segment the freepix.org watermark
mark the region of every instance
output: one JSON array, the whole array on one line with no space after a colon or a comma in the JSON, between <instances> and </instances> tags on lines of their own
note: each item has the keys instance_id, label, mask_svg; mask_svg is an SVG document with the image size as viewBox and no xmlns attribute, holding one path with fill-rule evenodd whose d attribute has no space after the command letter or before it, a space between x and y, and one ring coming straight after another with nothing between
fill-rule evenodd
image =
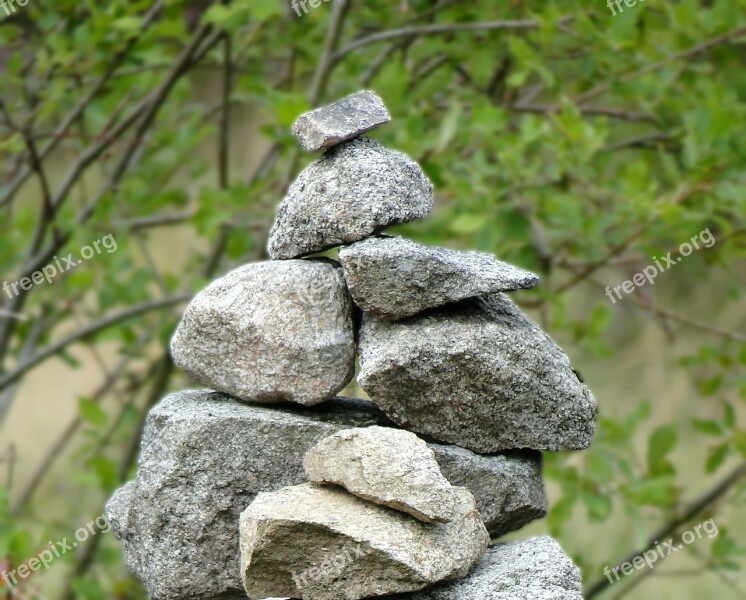
<instances>
[{"instance_id":1,"label":"freepix.org watermark","mask_svg":"<svg viewBox=\"0 0 746 600\"><path fill-rule=\"evenodd\" d=\"M653 569L657 560L665 558L698 540L703 539L703 531L710 540L719 534L718 528L714 520L710 519L682 533L680 538L681 544L675 545L673 538L661 543L655 540L655 546L636 556L632 560L612 568L607 565L604 569L604 574L612 584L620 580L620 570L622 575L630 575L636 570L646 568Z\"/></svg>"},{"instance_id":2,"label":"freepix.org watermark","mask_svg":"<svg viewBox=\"0 0 746 600\"><path fill-rule=\"evenodd\" d=\"M701 250L700 241L706 249L715 245L716 240L708 228L691 238L690 242L685 242L679 246L677 258L672 258L673 252L668 252L666 256L660 258L656 257L651 258L656 265L648 265L642 271L635 274L632 278L614 287L608 286L604 289L606 294L613 304L622 299L622 293L629 294L633 292L636 287L640 287L648 283L652 285L656 277L681 261L683 257L691 255L695 249Z\"/></svg>"},{"instance_id":3,"label":"freepix.org watermark","mask_svg":"<svg viewBox=\"0 0 746 600\"><path fill-rule=\"evenodd\" d=\"M637 4L638 0L608 0L607 5L611 12L613 16L620 14L624 11L623 4L631 8ZM639 0L639 2L643 2L646 0ZM616 11L614 7L615 7L616 5Z\"/></svg>"},{"instance_id":4,"label":"freepix.org watermark","mask_svg":"<svg viewBox=\"0 0 746 600\"><path fill-rule=\"evenodd\" d=\"M27 6L30 0L0 0L0 9L5 12L5 16L9 16L13 14L17 11L16 4L19 7L23 7ZM2 17L2 13L0 13L0 17Z\"/></svg>"},{"instance_id":5,"label":"freepix.org watermark","mask_svg":"<svg viewBox=\"0 0 746 600\"><path fill-rule=\"evenodd\" d=\"M340 576L344 570L356 560L366 556L366 552L358 545L351 549L346 547L340 553L325 560L318 566L309 568L300 573L292 572L292 577L299 589L305 584L306 585L309 578L316 581Z\"/></svg>"},{"instance_id":6,"label":"freepix.org watermark","mask_svg":"<svg viewBox=\"0 0 746 600\"><path fill-rule=\"evenodd\" d=\"M55 542L49 540L47 548L34 557L12 570L3 569L0 573L0 577L5 583L8 589L12 590L17 586L36 572L49 569L52 563L74 549L81 543L100 533L108 533L112 527L104 515L101 515L77 530L74 535L74 539L69 540L65 537Z\"/></svg>"},{"instance_id":7,"label":"freepix.org watermark","mask_svg":"<svg viewBox=\"0 0 746 600\"><path fill-rule=\"evenodd\" d=\"M33 286L45 282L52 284L54 279L57 275L73 269L102 252L102 247L109 255L118 249L117 243L112 234L108 234L90 244L79 249L81 258L75 258L72 253L60 258L56 256L52 257L53 262L44 267L40 271L36 271L29 276L14 282L3 281L2 289L9 299L19 295L23 291L29 291Z\"/></svg>"},{"instance_id":8,"label":"freepix.org watermark","mask_svg":"<svg viewBox=\"0 0 746 600\"><path fill-rule=\"evenodd\" d=\"M303 15L308 14L310 4L310 8L317 8L323 3L327 3L334 0L291 0L291 6L296 13L299 18ZM301 13L301 8L303 12ZM340 1L342 0L335 0Z\"/></svg>"}]
</instances>

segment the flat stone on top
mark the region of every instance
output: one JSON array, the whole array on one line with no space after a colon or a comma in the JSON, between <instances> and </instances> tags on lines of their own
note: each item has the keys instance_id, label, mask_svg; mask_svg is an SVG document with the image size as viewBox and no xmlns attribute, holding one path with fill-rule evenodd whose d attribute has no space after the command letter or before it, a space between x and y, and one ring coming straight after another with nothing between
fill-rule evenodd
<instances>
[{"instance_id":1,"label":"flat stone on top","mask_svg":"<svg viewBox=\"0 0 746 600\"><path fill-rule=\"evenodd\" d=\"M356 137L390 121L391 118L381 98L372 91L365 90L347 96L329 105L315 109L300 116L292 126L292 132L298 139L304 150L313 152L323 150Z\"/></svg>"},{"instance_id":2,"label":"flat stone on top","mask_svg":"<svg viewBox=\"0 0 746 600\"><path fill-rule=\"evenodd\" d=\"M375 237L339 249L339 259L342 264L350 293L358 306L368 314L388 320L395 320L414 315L425 310L464 299L493 293L534 287L540 279L534 274L498 260L492 254L470 251L459 251L427 246L399 237Z\"/></svg>"}]
</instances>

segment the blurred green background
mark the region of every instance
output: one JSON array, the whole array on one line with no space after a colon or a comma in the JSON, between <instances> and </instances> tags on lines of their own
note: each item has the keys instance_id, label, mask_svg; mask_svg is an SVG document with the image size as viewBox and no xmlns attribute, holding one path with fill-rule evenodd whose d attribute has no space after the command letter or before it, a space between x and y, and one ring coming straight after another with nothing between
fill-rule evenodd
<instances>
[{"instance_id":1,"label":"blurred green background","mask_svg":"<svg viewBox=\"0 0 746 600\"><path fill-rule=\"evenodd\" d=\"M582 568L587 598L746 598L746 532L746 252L746 68L746 1L738 0L640 2L611 8L600 1L354 0L324 2L299 16L286 0L111 2L32 0L0 14L0 272L10 283L111 233L117 251L97 253L84 263L18 295L0 292L0 515L0 574L15 568L100 515L107 495L134 475L143 416L167 391L191 385L169 362L167 344L187 300L211 279L244 262L264 259L266 236L287 185L313 156L300 153L288 127L302 111L366 87L382 95L395 121L372 136L419 161L436 186L436 208L431 219L395 229L427 244L484 250L542 275L540 287L513 296L564 347L599 401L600 415L593 447L584 453L546 455L550 515L511 537L550 532ZM113 535L99 533L12 592L0 587L0 598L139 599L146 595L124 569ZM649 539L668 539L712 517L719 532L610 586L602 571L647 548ZM604 293L666 254L706 229L717 239L613 305Z\"/></svg>"}]
</instances>

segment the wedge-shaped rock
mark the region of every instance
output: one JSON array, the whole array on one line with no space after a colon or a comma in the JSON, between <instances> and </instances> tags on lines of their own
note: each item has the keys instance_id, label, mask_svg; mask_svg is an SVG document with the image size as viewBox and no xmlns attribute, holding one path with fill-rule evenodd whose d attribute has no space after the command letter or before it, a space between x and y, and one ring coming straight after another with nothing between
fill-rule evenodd
<instances>
[{"instance_id":1,"label":"wedge-shaped rock","mask_svg":"<svg viewBox=\"0 0 746 600\"><path fill-rule=\"evenodd\" d=\"M298 260L247 264L229 273L200 292L189 305L170 345L175 363L201 384L248 401L269 403L287 401L308 405L318 404L334 397L354 376L355 352L352 306L343 278L332 262Z\"/></svg>"},{"instance_id":2,"label":"wedge-shaped rock","mask_svg":"<svg viewBox=\"0 0 746 600\"><path fill-rule=\"evenodd\" d=\"M464 576L487 548L489 538L471 493L464 488L454 488L455 501L449 524L425 524L406 514L365 501L341 489L304 484L259 495L240 517L241 564L244 587L249 597L256 600L286 596L308 600L355 600L372 596L418 590L437 582Z\"/></svg>"},{"instance_id":3,"label":"wedge-shaped rock","mask_svg":"<svg viewBox=\"0 0 746 600\"><path fill-rule=\"evenodd\" d=\"M424 441L411 432L377 426L344 430L322 440L306 454L304 461L305 471L310 481L321 484L329 483L340 485L350 492L364 499L405 512L425 522L447 522L453 513L454 490L442 473L433 452Z\"/></svg>"},{"instance_id":4,"label":"wedge-shaped rock","mask_svg":"<svg viewBox=\"0 0 746 600\"><path fill-rule=\"evenodd\" d=\"M268 243L268 252L272 259L288 259L360 240L391 225L407 222L428 216L433 206L433 187L419 166L404 154L390 150L367 138L359 138L334 147L305 169L291 186L279 209Z\"/></svg>"},{"instance_id":5,"label":"wedge-shaped rock","mask_svg":"<svg viewBox=\"0 0 746 600\"><path fill-rule=\"evenodd\" d=\"M482 453L519 448L542 450L584 449L590 444L597 410L596 402L587 387L580 382L564 353L502 293L482 299L477 299L433 310L416 317L394 322L379 320L364 316L359 341L361 368L359 382L377 405L395 422L404 428Z\"/></svg>"},{"instance_id":6,"label":"wedge-shaped rock","mask_svg":"<svg viewBox=\"0 0 746 600\"><path fill-rule=\"evenodd\" d=\"M429 589L409 594L390 596L386 600L558 600L582 600L580 571L551 537L542 536L490 547L481 560L466 578L439 584Z\"/></svg>"},{"instance_id":7,"label":"wedge-shaped rock","mask_svg":"<svg viewBox=\"0 0 746 600\"><path fill-rule=\"evenodd\" d=\"M399 237L370 238L340 249L339 256L351 295L358 306L372 316L392 320L410 317L427 309L469 298L499 292L533 287L540 281L536 275L498 260L490 254L470 251L458 251L426 246Z\"/></svg>"},{"instance_id":8,"label":"wedge-shaped rock","mask_svg":"<svg viewBox=\"0 0 746 600\"><path fill-rule=\"evenodd\" d=\"M350 427L395 426L368 400L336 399L315 407L244 404L224 394L204 390L180 392L169 396L152 409L147 418L136 479L119 490L107 504L107 514L115 536L120 540L127 566L146 586L152 600L199 600L236 595L245 598L240 572L237 524L241 513L259 493L306 482L302 459L307 451L329 435ZM454 446L430 444L445 476L455 486L467 486L474 495L479 509L492 535L499 536L545 515L547 506L541 474L541 456L534 452L482 456Z\"/></svg>"},{"instance_id":9,"label":"wedge-shaped rock","mask_svg":"<svg viewBox=\"0 0 746 600\"><path fill-rule=\"evenodd\" d=\"M315 109L300 116L292 126L292 131L306 151L320 151L356 137L389 122L391 118L381 98L373 92L365 90L350 95L327 106Z\"/></svg>"}]
</instances>

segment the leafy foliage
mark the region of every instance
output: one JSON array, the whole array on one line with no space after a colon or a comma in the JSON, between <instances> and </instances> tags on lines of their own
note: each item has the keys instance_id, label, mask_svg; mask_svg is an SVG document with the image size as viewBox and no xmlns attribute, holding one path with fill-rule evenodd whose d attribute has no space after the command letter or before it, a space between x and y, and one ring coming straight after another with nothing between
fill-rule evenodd
<instances>
[{"instance_id":1,"label":"leafy foliage","mask_svg":"<svg viewBox=\"0 0 746 600\"><path fill-rule=\"evenodd\" d=\"M371 135L419 160L437 188L437 207L431 219L395 229L422 242L488 251L542 275L543 286L516 296L566 346L592 389L613 375L620 403L599 395L601 410L594 446L582 455L547 454L545 468L553 507L545 524L581 564L590 597L606 592L602 569L642 546L652 532L670 525L672 535L691 522L716 514L721 532L713 542L690 547L692 559L723 582L717 597L743 592L730 572L743 567L743 521L727 526L743 506L746 453L746 337L743 333L743 280L746 140L740 126L746 115L746 74L743 69L744 0L640 2L614 17L604 3L551 0L542 3L433 0L330 2L299 16L281 0L109 2L33 0L7 18L0 11L0 182L0 270L11 283L111 232L119 247L16 296L1 291L2 311L26 315L27 321L0 315L0 423L25 396L20 380L37 380L52 356L79 373L83 354L114 350L117 361L78 388L79 418L53 440L36 440L50 447L50 457L0 496L0 559L14 568L55 535L66 536L99 511L106 496L132 474L144 412L169 389L180 387L166 348L184 300L218 273L244 261L261 259L275 207L292 176L313 157L301 156L288 130L295 117L309 107L368 86L383 96L396 122ZM145 598L144 593L124 571L114 541L101 535L65 560L66 580L52 580L43 591L66 599ZM656 354L669 384L691 397L687 407L664 416L651 391L629 398L630 381L615 368L621 349L652 328L666 336L671 364ZM718 241L612 306L603 289L620 283L708 227ZM604 546L580 543L577 530L608 537L611 523L623 523L630 536ZM59 469L64 472L70 497L45 497L39 487ZM682 468L681 452L694 451L699 460ZM703 288L711 294L704 306L694 299ZM688 515L709 492L712 500Z\"/></svg>"}]
</instances>

